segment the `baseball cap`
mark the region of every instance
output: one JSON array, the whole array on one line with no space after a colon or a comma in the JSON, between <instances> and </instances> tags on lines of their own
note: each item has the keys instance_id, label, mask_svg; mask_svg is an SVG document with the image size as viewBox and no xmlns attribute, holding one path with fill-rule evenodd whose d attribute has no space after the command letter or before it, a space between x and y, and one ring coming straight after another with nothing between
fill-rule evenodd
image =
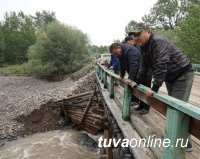
<instances>
[{"instance_id":1,"label":"baseball cap","mask_svg":"<svg viewBox=\"0 0 200 159\"><path fill-rule=\"evenodd\" d=\"M149 26L143 23L136 23L133 27L131 31L130 29L129 35L136 33L137 33L141 32L145 30L149 30Z\"/></svg>"}]
</instances>

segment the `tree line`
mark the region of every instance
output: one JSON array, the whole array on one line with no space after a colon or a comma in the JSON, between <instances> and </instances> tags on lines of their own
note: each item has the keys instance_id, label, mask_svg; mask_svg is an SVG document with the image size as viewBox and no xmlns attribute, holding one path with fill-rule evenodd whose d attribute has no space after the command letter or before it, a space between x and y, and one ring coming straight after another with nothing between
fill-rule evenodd
<instances>
[{"instance_id":1,"label":"tree line","mask_svg":"<svg viewBox=\"0 0 200 159\"><path fill-rule=\"evenodd\" d=\"M62 75L73 72L81 68L85 64L86 64L89 58L88 57L90 53L89 48L89 40L86 34L85 35L82 31L75 27L63 24L57 20L55 13L56 12L52 12L43 10L42 12L36 12L35 15L26 15L21 11L17 13L15 12L6 12L4 16L4 20L0 22L0 64L3 68L3 66L18 64L25 64L27 69L32 73L40 77L51 77L55 75Z\"/></svg>"}]
</instances>

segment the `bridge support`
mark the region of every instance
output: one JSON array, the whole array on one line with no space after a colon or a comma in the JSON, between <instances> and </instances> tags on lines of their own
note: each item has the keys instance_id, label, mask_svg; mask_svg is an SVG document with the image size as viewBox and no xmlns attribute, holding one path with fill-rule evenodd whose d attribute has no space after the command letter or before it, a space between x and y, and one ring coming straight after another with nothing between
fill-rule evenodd
<instances>
[{"instance_id":1,"label":"bridge support","mask_svg":"<svg viewBox=\"0 0 200 159\"><path fill-rule=\"evenodd\" d=\"M186 141L188 137L189 127L189 116L174 108L170 106L169 106L167 110L166 122L165 133L165 140L166 138L170 139L170 146L168 147L164 147L162 157L162 159L185 159L185 148L182 146L187 146Z\"/></svg>"},{"instance_id":2,"label":"bridge support","mask_svg":"<svg viewBox=\"0 0 200 159\"><path fill-rule=\"evenodd\" d=\"M130 120L130 111L131 97L131 91L130 86L126 85L125 84L124 91L123 105L122 112L122 116L125 121L126 121Z\"/></svg>"}]
</instances>

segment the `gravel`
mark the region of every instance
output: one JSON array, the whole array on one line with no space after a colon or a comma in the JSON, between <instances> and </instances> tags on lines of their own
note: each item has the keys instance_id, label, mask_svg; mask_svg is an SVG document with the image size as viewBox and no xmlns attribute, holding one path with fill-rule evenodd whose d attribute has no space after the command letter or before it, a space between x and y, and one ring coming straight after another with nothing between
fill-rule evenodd
<instances>
[{"instance_id":1,"label":"gravel","mask_svg":"<svg viewBox=\"0 0 200 159\"><path fill-rule=\"evenodd\" d=\"M83 71L79 71L75 74L76 78L74 81L73 75L66 76L64 80L59 82L48 82L34 77L18 76L4 76L0 75L0 141L8 140L12 140L14 136L17 136L16 132L24 125L19 124L15 119L22 115L25 116L29 115L33 110L38 109L44 104L51 100L59 100L67 97L73 94L79 93L90 90L95 77L95 71L93 70L88 71L84 72L84 68ZM78 75L80 77L78 80ZM0 146L2 143L0 142Z\"/></svg>"}]
</instances>

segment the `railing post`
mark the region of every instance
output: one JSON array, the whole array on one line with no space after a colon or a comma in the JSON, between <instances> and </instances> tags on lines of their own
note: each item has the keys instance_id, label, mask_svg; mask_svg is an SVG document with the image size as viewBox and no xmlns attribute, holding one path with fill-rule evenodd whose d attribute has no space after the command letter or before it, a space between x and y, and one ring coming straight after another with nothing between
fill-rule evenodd
<instances>
[{"instance_id":1,"label":"railing post","mask_svg":"<svg viewBox=\"0 0 200 159\"><path fill-rule=\"evenodd\" d=\"M97 74L99 77L100 73L100 67L98 63L97 65Z\"/></svg>"},{"instance_id":2,"label":"railing post","mask_svg":"<svg viewBox=\"0 0 200 159\"><path fill-rule=\"evenodd\" d=\"M104 71L102 67L101 69L101 81L103 84L104 80Z\"/></svg>"},{"instance_id":3,"label":"railing post","mask_svg":"<svg viewBox=\"0 0 200 159\"><path fill-rule=\"evenodd\" d=\"M110 77L110 85L109 90L110 94L110 98L114 98L114 85L115 77L111 76Z\"/></svg>"},{"instance_id":4,"label":"railing post","mask_svg":"<svg viewBox=\"0 0 200 159\"><path fill-rule=\"evenodd\" d=\"M166 123L165 130L165 140L166 138L170 140L170 146L168 147L164 147L162 157L162 159L185 159L185 148L184 148L187 144L186 140L187 140L189 133L188 135L189 129L189 116L174 108L169 106L167 109ZM178 140L181 139L180 141Z\"/></svg>"},{"instance_id":5,"label":"railing post","mask_svg":"<svg viewBox=\"0 0 200 159\"><path fill-rule=\"evenodd\" d=\"M104 71L104 82L103 80L104 84L104 88L107 88L107 73L108 72Z\"/></svg>"},{"instance_id":6,"label":"railing post","mask_svg":"<svg viewBox=\"0 0 200 159\"><path fill-rule=\"evenodd\" d=\"M102 69L99 65L99 79L101 80L102 77L101 76Z\"/></svg>"},{"instance_id":7,"label":"railing post","mask_svg":"<svg viewBox=\"0 0 200 159\"><path fill-rule=\"evenodd\" d=\"M130 120L130 110L131 96L131 91L130 87L126 84L125 83L124 92L123 105L122 112L122 116L125 121L126 121Z\"/></svg>"}]
</instances>

